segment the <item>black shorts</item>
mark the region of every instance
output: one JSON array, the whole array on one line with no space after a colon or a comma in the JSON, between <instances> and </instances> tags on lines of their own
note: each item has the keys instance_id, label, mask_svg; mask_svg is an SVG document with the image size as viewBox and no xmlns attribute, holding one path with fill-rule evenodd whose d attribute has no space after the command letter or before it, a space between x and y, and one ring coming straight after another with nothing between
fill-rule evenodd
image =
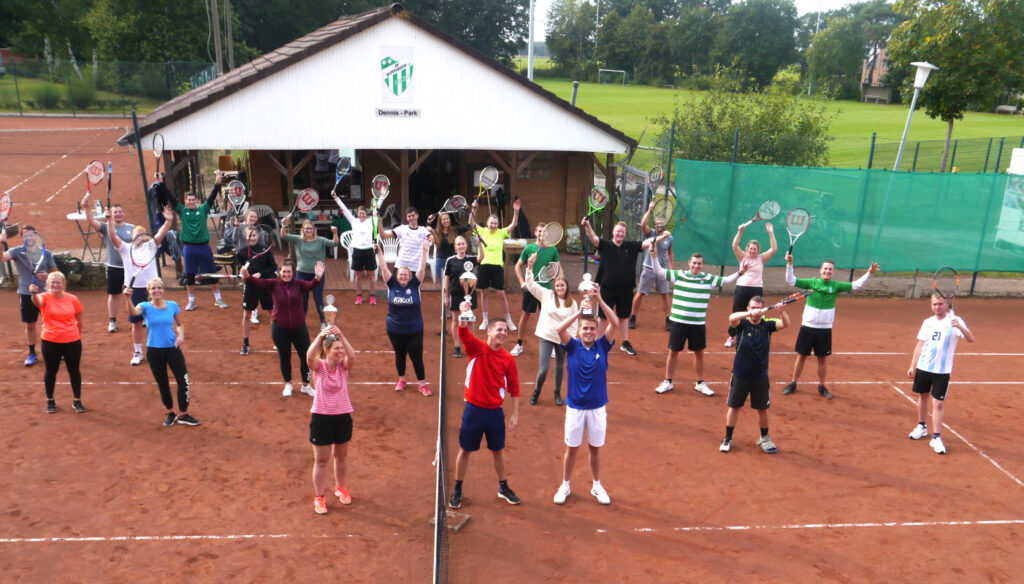
<instances>
[{"instance_id":1,"label":"black shorts","mask_svg":"<svg viewBox=\"0 0 1024 584\"><path fill-rule=\"evenodd\" d=\"M353 424L351 413L335 415L328 415L312 413L310 424L310 441L313 445L322 446L336 444L344 444L350 441L352 436Z\"/></svg>"},{"instance_id":2,"label":"black shorts","mask_svg":"<svg viewBox=\"0 0 1024 584\"><path fill-rule=\"evenodd\" d=\"M146 301L149 299L148 288L132 288L132 301L133 305L137 306L141 303ZM140 314L138 316L129 314L129 323L143 322L144 316Z\"/></svg>"},{"instance_id":3,"label":"black shorts","mask_svg":"<svg viewBox=\"0 0 1024 584\"><path fill-rule=\"evenodd\" d=\"M20 295L20 303L21 321L24 323L32 323L37 322L40 312L38 308L32 301L32 295Z\"/></svg>"},{"instance_id":4,"label":"black shorts","mask_svg":"<svg viewBox=\"0 0 1024 584\"><path fill-rule=\"evenodd\" d=\"M461 312L460 308L460 304L465 301L465 295L460 288L456 293L450 294L449 307L450 310L455 313ZM471 295L471 303L472 309L476 310L478 307L478 298L476 290L474 290Z\"/></svg>"},{"instance_id":5,"label":"black shorts","mask_svg":"<svg viewBox=\"0 0 1024 584\"><path fill-rule=\"evenodd\" d=\"M950 378L950 374L942 374L916 369L912 388L915 393L921 394L930 392L933 398L940 401L944 401L947 391Z\"/></svg>"},{"instance_id":6,"label":"black shorts","mask_svg":"<svg viewBox=\"0 0 1024 584\"><path fill-rule=\"evenodd\" d=\"M602 285L600 292L601 297L608 306L614 309L615 313L618 318L628 318L632 312L633 290L631 286L628 288L618 288L608 285ZM604 318L603 310L599 310L599 317Z\"/></svg>"},{"instance_id":7,"label":"black shorts","mask_svg":"<svg viewBox=\"0 0 1024 584\"><path fill-rule=\"evenodd\" d=\"M804 326L801 326L796 342L795 349L796 353L803 356L809 356L813 350L815 357L826 357L832 354L832 329L823 329Z\"/></svg>"},{"instance_id":8,"label":"black shorts","mask_svg":"<svg viewBox=\"0 0 1024 584\"><path fill-rule=\"evenodd\" d=\"M482 264L477 267L477 288L482 290L484 289L505 290L505 285L504 279L505 275L503 266Z\"/></svg>"},{"instance_id":9,"label":"black shorts","mask_svg":"<svg viewBox=\"0 0 1024 584\"><path fill-rule=\"evenodd\" d=\"M123 292L124 284L124 268L118 267L106 266L106 291L108 295L119 295Z\"/></svg>"},{"instance_id":10,"label":"black shorts","mask_svg":"<svg viewBox=\"0 0 1024 584\"><path fill-rule=\"evenodd\" d=\"M670 321L671 326L668 347L671 351L682 351L687 344L692 352L703 351L706 347L706 325L697 325Z\"/></svg>"},{"instance_id":11,"label":"black shorts","mask_svg":"<svg viewBox=\"0 0 1024 584\"><path fill-rule=\"evenodd\" d=\"M260 288L254 285L245 285L243 291L243 309L249 311L254 310L258 307L270 311L273 307L273 300L271 291L266 289Z\"/></svg>"},{"instance_id":12,"label":"black shorts","mask_svg":"<svg viewBox=\"0 0 1024 584\"><path fill-rule=\"evenodd\" d=\"M767 376L755 379L745 379L733 375L730 381L730 386L726 405L730 408L738 409L743 407L749 394L751 407L756 410L767 410L770 406L770 383Z\"/></svg>"},{"instance_id":13,"label":"black shorts","mask_svg":"<svg viewBox=\"0 0 1024 584\"><path fill-rule=\"evenodd\" d=\"M352 270L357 271L373 271L377 269L376 256L372 248L368 249L352 249L351 262Z\"/></svg>"},{"instance_id":14,"label":"black shorts","mask_svg":"<svg viewBox=\"0 0 1024 584\"><path fill-rule=\"evenodd\" d=\"M538 311L539 305L539 300L535 297L527 290L524 289L522 295L521 309L524 313L534 314Z\"/></svg>"}]
</instances>

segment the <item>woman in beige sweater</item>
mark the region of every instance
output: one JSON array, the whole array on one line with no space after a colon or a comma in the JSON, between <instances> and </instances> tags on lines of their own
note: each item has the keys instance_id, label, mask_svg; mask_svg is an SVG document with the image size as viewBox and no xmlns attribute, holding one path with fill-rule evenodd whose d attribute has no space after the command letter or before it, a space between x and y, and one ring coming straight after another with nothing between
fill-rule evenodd
<instances>
[{"instance_id":1,"label":"woman in beige sweater","mask_svg":"<svg viewBox=\"0 0 1024 584\"><path fill-rule=\"evenodd\" d=\"M552 281L552 289L546 288L535 281L533 268L536 258L535 254L528 259L528 268L525 272L527 290L540 301L540 311L536 326L535 333L539 340L539 364L533 393L530 400L530 405L536 405L547 376L552 355L555 359L555 385L554 396L556 406L562 406L564 402L560 394L564 368L565 353L562 347L557 329L558 325L565 319L577 311L576 301L570 296L568 283L562 274ZM575 322L567 332L574 337L578 331Z\"/></svg>"}]
</instances>

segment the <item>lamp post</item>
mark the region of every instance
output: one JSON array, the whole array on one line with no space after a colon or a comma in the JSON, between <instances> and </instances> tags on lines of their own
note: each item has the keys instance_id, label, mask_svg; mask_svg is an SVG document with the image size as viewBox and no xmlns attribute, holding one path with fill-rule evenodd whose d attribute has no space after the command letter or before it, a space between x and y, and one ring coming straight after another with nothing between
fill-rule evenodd
<instances>
[{"instance_id":1,"label":"lamp post","mask_svg":"<svg viewBox=\"0 0 1024 584\"><path fill-rule=\"evenodd\" d=\"M898 171L899 169L910 126L913 115L920 92L924 87L930 72L939 68L927 62L911 62L917 69L914 84L914 93L907 120L898 151L893 171Z\"/></svg>"}]
</instances>

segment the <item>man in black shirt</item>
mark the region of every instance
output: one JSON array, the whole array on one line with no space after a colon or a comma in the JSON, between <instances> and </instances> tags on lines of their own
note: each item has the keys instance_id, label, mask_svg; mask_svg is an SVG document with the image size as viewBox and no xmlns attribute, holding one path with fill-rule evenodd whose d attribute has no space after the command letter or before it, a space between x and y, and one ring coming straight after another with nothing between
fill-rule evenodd
<instances>
[{"instance_id":1,"label":"man in black shirt","mask_svg":"<svg viewBox=\"0 0 1024 584\"><path fill-rule=\"evenodd\" d=\"M729 316L730 325L738 330L738 340L727 402L726 435L720 447L720 452L730 452L732 445L732 436L739 412L749 395L752 408L758 411L761 437L758 442L763 451L770 454L777 453L777 448L768 435L768 409L770 405L768 369L771 334L789 326L789 318L783 307L777 307L781 320L761 318L770 308L763 308L763 298L755 296L748 302L747 311L734 313Z\"/></svg>"},{"instance_id":2,"label":"man in black shirt","mask_svg":"<svg viewBox=\"0 0 1024 584\"><path fill-rule=\"evenodd\" d=\"M600 263L596 278L602 298L607 305L614 310L618 318L622 342L619 349L631 355L637 355L628 338L628 322L632 307L632 299L636 281L636 269L637 257L641 250L641 241L626 241L627 228L625 223L620 221L613 228L611 241L598 238L586 217L581 222L591 243L596 247L600 255Z\"/></svg>"}]
</instances>

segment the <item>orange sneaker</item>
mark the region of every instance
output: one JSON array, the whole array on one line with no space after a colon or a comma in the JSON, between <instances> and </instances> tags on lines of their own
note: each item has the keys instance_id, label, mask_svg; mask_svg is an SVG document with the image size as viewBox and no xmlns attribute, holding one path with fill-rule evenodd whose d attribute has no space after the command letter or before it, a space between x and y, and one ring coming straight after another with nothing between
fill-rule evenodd
<instances>
[{"instance_id":1,"label":"orange sneaker","mask_svg":"<svg viewBox=\"0 0 1024 584\"><path fill-rule=\"evenodd\" d=\"M346 505L351 504L352 500L351 496L345 488L341 486L337 486L334 495L339 498L340 503Z\"/></svg>"},{"instance_id":2,"label":"orange sneaker","mask_svg":"<svg viewBox=\"0 0 1024 584\"><path fill-rule=\"evenodd\" d=\"M326 514L328 511L326 503L324 496L319 496L315 498L314 505L314 509L317 514Z\"/></svg>"}]
</instances>

